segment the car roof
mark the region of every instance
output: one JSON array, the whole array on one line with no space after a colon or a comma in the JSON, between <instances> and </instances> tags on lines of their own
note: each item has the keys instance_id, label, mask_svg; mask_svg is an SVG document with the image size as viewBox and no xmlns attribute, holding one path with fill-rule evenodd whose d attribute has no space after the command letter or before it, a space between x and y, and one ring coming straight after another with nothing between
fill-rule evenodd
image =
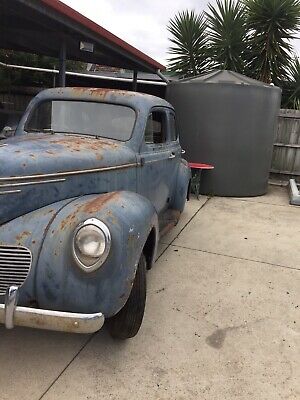
<instances>
[{"instance_id":1,"label":"car roof","mask_svg":"<svg viewBox=\"0 0 300 400\"><path fill-rule=\"evenodd\" d=\"M68 87L64 88L45 89L36 96L36 101L41 101L53 99L62 100L92 101L118 104L130 106L135 109L147 108L151 108L155 106L173 108L173 106L165 100L161 98L147 94L136 92L112 89L96 88Z\"/></svg>"}]
</instances>

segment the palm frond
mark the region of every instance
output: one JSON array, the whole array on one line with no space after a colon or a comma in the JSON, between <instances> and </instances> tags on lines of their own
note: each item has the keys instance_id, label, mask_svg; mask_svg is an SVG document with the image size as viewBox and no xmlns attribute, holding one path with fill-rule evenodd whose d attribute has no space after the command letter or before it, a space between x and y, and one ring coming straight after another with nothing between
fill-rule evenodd
<instances>
[{"instance_id":1,"label":"palm frond","mask_svg":"<svg viewBox=\"0 0 300 400\"><path fill-rule=\"evenodd\" d=\"M208 28L212 57L215 62L217 67L223 69L228 69L242 73L244 72L247 30L245 20L246 22L245 10L243 6L239 1L231 0L216 0L216 7L211 4L208 5L209 11L206 15L208 23Z\"/></svg>"},{"instance_id":2,"label":"palm frond","mask_svg":"<svg viewBox=\"0 0 300 400\"><path fill-rule=\"evenodd\" d=\"M300 110L300 61L299 57L294 57L288 69L288 78L283 84L283 103L284 107L289 108Z\"/></svg>"},{"instance_id":3,"label":"palm frond","mask_svg":"<svg viewBox=\"0 0 300 400\"><path fill-rule=\"evenodd\" d=\"M277 83L286 78L288 74L288 67L292 57L292 46L290 42L295 32L299 29L300 23L300 0L243 0L247 16L247 27L249 30L249 47L250 45L249 53L251 57L248 62L249 70L253 72L254 77L268 83L272 82Z\"/></svg>"},{"instance_id":4,"label":"palm frond","mask_svg":"<svg viewBox=\"0 0 300 400\"><path fill-rule=\"evenodd\" d=\"M196 75L205 72L208 68L209 64L207 40L207 36L206 31L207 27L205 19L203 14L198 15L193 11L186 10L178 13L174 18L170 20L167 28L171 35L170 40L172 44L168 51L171 56L168 61L170 70L186 76Z\"/></svg>"}]
</instances>

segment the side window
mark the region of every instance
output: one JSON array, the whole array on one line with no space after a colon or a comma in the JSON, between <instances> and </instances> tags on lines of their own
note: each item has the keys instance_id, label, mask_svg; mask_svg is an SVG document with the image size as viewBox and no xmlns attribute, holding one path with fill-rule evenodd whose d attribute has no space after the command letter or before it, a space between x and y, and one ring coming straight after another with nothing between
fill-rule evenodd
<instances>
[{"instance_id":1,"label":"side window","mask_svg":"<svg viewBox=\"0 0 300 400\"><path fill-rule=\"evenodd\" d=\"M166 142L167 126L166 113L162 111L154 111L149 115L148 120L146 125L145 134L145 143L148 144L161 144Z\"/></svg>"},{"instance_id":2,"label":"side window","mask_svg":"<svg viewBox=\"0 0 300 400\"><path fill-rule=\"evenodd\" d=\"M178 137L178 135L176 126L176 122L175 115L174 113L170 113L170 140L172 141L176 141Z\"/></svg>"}]
</instances>

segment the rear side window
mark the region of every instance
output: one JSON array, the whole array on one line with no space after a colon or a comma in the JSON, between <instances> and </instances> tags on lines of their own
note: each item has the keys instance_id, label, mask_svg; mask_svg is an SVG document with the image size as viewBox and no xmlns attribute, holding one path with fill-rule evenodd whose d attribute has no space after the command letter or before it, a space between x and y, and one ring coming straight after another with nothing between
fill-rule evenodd
<instances>
[{"instance_id":1,"label":"rear side window","mask_svg":"<svg viewBox=\"0 0 300 400\"><path fill-rule=\"evenodd\" d=\"M149 116L147 122L145 132L145 140L146 144L161 144L166 142L167 134L167 126L166 113L161 111L153 111Z\"/></svg>"}]
</instances>

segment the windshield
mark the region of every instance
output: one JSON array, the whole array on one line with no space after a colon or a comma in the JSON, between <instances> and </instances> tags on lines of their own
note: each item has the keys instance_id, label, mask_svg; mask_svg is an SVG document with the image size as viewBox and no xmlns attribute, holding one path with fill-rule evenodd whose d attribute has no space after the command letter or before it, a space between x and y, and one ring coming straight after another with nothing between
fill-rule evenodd
<instances>
[{"instance_id":1,"label":"windshield","mask_svg":"<svg viewBox=\"0 0 300 400\"><path fill-rule=\"evenodd\" d=\"M131 137L136 117L134 110L128 107L114 104L79 101L54 100L41 103L32 113L25 127L25 131L30 132L46 132L71 134L92 135L123 141L127 141Z\"/></svg>"}]
</instances>

